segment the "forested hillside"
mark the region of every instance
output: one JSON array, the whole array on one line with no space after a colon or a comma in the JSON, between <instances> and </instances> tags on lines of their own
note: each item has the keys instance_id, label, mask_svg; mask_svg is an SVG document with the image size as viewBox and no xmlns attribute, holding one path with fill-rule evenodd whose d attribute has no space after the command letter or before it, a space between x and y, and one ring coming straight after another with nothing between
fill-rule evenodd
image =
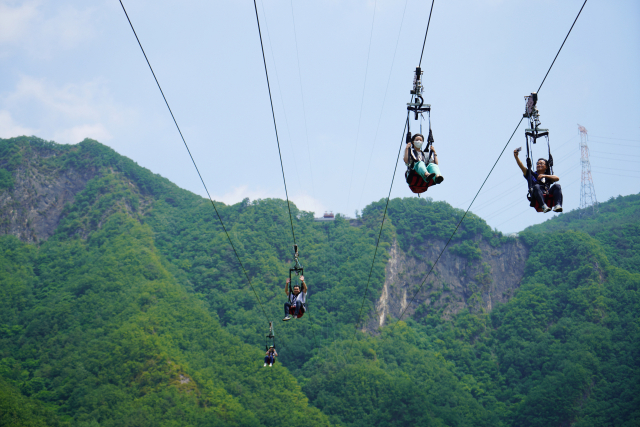
<instances>
[{"instance_id":1,"label":"forested hillside","mask_svg":"<svg viewBox=\"0 0 640 427\"><path fill-rule=\"evenodd\" d=\"M251 289L209 201L181 189L93 140L70 146L24 137L0 141L0 273L0 425L199 425L487 426L636 425L640 415L640 344L639 196L622 197L602 204L597 217L571 212L525 231L515 240L490 229L480 217L468 215L431 279L418 286L463 213L445 203L416 198L392 199L366 296L365 291L385 201L369 204L359 221L314 222L312 214L292 207L297 241L309 286L309 311L302 319L282 323L283 285L292 261L292 242L286 200L247 200L231 206L215 203L251 282ZM261 366L268 320L274 320L279 359L272 369ZM418 296L401 322L396 322L399 310L416 291ZM363 319L356 325L364 301Z\"/></svg>"}]
</instances>

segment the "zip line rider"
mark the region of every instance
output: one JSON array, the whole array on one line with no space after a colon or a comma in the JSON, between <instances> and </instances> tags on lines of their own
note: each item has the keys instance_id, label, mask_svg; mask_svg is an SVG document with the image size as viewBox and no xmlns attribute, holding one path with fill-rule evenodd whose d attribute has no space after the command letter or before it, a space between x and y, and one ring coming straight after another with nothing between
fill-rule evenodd
<instances>
[{"instance_id":1,"label":"zip line rider","mask_svg":"<svg viewBox=\"0 0 640 427\"><path fill-rule=\"evenodd\" d=\"M292 307L294 310L293 315L295 319L300 315L300 310L305 311L304 305L306 301L307 287L304 276L300 276L300 280L302 284L302 290L298 284L295 284L291 292L289 286L291 279L289 278L286 280L285 291L288 297L288 301L284 305L285 316L282 321L287 321L291 319L290 310Z\"/></svg>"},{"instance_id":2,"label":"zip line rider","mask_svg":"<svg viewBox=\"0 0 640 427\"><path fill-rule=\"evenodd\" d=\"M560 183L558 185L559 177L554 175L550 175L550 170L548 161L543 158L539 158L536 164L536 172L531 171L532 191L533 196L544 213L551 211L558 212L563 212L562 206L563 198ZM519 158L519 148L514 151L514 156L519 167L521 169L526 180L529 181L529 171L523 164ZM550 194L553 198L554 205L552 209L546 205L544 198L545 194Z\"/></svg>"},{"instance_id":3,"label":"zip line rider","mask_svg":"<svg viewBox=\"0 0 640 427\"><path fill-rule=\"evenodd\" d=\"M426 183L440 184L444 179L439 170L437 154L433 145L430 145L430 150L428 154L421 150L424 143L424 137L420 133L413 135L411 141L407 141L404 156L404 161L407 166L421 176Z\"/></svg>"},{"instance_id":4,"label":"zip line rider","mask_svg":"<svg viewBox=\"0 0 640 427\"><path fill-rule=\"evenodd\" d=\"M275 349L274 345L271 345L266 352L266 355L264 361L264 367L268 366L271 367L275 361L275 357L278 357L277 351Z\"/></svg>"}]
</instances>

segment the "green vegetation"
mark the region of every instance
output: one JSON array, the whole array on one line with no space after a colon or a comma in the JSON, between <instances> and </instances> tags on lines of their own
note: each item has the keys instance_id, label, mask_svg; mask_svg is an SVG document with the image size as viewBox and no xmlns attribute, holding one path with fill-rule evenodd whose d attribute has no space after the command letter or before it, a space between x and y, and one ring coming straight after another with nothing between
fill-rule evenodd
<instances>
[{"instance_id":1,"label":"green vegetation","mask_svg":"<svg viewBox=\"0 0 640 427\"><path fill-rule=\"evenodd\" d=\"M575 211L560 215L542 224L530 227L525 232L530 233L552 233L565 230L578 230L586 232L600 242L609 260L615 265L630 271L640 273L640 194L624 197L620 196L599 204L598 209L599 213L595 216L589 209Z\"/></svg>"},{"instance_id":2,"label":"green vegetation","mask_svg":"<svg viewBox=\"0 0 640 427\"><path fill-rule=\"evenodd\" d=\"M0 236L0 425L264 426L297 425L390 426L633 426L640 417L640 296L639 195L618 198L602 204L597 218L569 213L520 233L530 252L523 279L510 301L488 312L470 307L445 320L423 303L411 319L396 323L393 318L376 336L355 330L385 204L383 199L364 208L358 226L339 216L332 222L313 222L313 214L292 207L296 236L309 286L309 312L300 320L281 323L284 281L292 261L292 242L286 201L271 199L216 205L256 292L251 289L209 201L187 192L91 139L71 147L26 137L0 141L0 171L6 170L13 185L0 187L0 193L14 191L13 171L29 166L50 177L69 169L92 177L66 208L55 235L39 245L26 244L11 236ZM384 282L388 250L395 240L407 255L447 239L464 213L442 202L408 198L391 200L363 312L365 322L374 313ZM475 215L469 213L448 250L478 267L470 272L478 288L492 281L490 265L481 262L482 248L497 247L507 239ZM269 329L264 313L275 323L279 361L271 368L262 368L264 336ZM476 288L470 302L481 298ZM443 282L440 293L450 290Z\"/></svg>"},{"instance_id":3,"label":"green vegetation","mask_svg":"<svg viewBox=\"0 0 640 427\"><path fill-rule=\"evenodd\" d=\"M8 170L0 168L0 190L9 189L13 189L14 183L14 181L12 175Z\"/></svg>"}]
</instances>

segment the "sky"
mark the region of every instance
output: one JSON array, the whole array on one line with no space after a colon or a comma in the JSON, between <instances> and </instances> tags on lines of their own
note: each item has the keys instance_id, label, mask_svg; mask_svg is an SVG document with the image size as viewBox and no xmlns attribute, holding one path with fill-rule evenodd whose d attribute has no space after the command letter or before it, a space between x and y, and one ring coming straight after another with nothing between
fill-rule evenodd
<instances>
[{"instance_id":1,"label":"sky","mask_svg":"<svg viewBox=\"0 0 640 427\"><path fill-rule=\"evenodd\" d=\"M370 202L386 198L393 178L391 197L415 197L406 186L402 159L394 173L415 68L419 61L431 2L422 0L256 0L289 198L300 208L321 214L327 211L353 216ZM29 135L73 145L88 137L97 140L183 188L207 196L133 34L118 0L0 1L0 138ZM285 192L253 1L122 0L213 199L227 203L266 198L285 198ZM537 90L584 1L580 0L435 0L422 62L425 101L432 105L431 124L444 181L424 194L466 210L522 117L525 95ZM579 207L581 172L578 123L587 129L591 171L598 201L640 192L640 4L634 0L601 1L589 0L538 95L542 126L549 129L555 169L563 188L565 212ZM520 125L470 210L502 232L516 232L558 214L539 214L527 205L526 184L513 158L513 149L524 145L524 124ZM544 157L547 148L538 143L533 156ZM412 132L421 126L412 120Z\"/></svg>"}]
</instances>

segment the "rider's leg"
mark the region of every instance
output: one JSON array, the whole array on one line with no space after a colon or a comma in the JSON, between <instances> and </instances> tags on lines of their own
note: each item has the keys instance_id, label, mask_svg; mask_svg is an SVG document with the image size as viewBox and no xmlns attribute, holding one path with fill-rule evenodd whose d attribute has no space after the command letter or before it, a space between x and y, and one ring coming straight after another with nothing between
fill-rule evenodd
<instances>
[{"instance_id":1,"label":"rider's leg","mask_svg":"<svg viewBox=\"0 0 640 427\"><path fill-rule=\"evenodd\" d=\"M556 183L550 187L550 191L553 197L555 206L559 205L562 206L563 202L563 198L560 184Z\"/></svg>"},{"instance_id":2,"label":"rider's leg","mask_svg":"<svg viewBox=\"0 0 640 427\"><path fill-rule=\"evenodd\" d=\"M295 307L294 316L298 317L300 309L302 305L303 304L299 301L296 301L295 303Z\"/></svg>"},{"instance_id":3,"label":"rider's leg","mask_svg":"<svg viewBox=\"0 0 640 427\"><path fill-rule=\"evenodd\" d=\"M437 178L441 176L440 170L438 165L434 163L429 163L427 166L427 172L431 174L435 174L434 181L434 182L438 183L442 181L442 179Z\"/></svg>"},{"instance_id":4,"label":"rider's leg","mask_svg":"<svg viewBox=\"0 0 640 427\"><path fill-rule=\"evenodd\" d=\"M429 172L427 167L423 161L419 161L414 164L414 171L420 175L427 184L430 180L432 180L435 175L431 175Z\"/></svg>"},{"instance_id":5,"label":"rider's leg","mask_svg":"<svg viewBox=\"0 0 640 427\"><path fill-rule=\"evenodd\" d=\"M542 209L546 208L546 204L543 197L543 192L539 184L535 184L532 188L532 194L535 200L538 202L538 206Z\"/></svg>"},{"instance_id":6,"label":"rider's leg","mask_svg":"<svg viewBox=\"0 0 640 427\"><path fill-rule=\"evenodd\" d=\"M293 305L288 302L287 301L284 305L285 317L289 315L290 311L290 307Z\"/></svg>"}]
</instances>

